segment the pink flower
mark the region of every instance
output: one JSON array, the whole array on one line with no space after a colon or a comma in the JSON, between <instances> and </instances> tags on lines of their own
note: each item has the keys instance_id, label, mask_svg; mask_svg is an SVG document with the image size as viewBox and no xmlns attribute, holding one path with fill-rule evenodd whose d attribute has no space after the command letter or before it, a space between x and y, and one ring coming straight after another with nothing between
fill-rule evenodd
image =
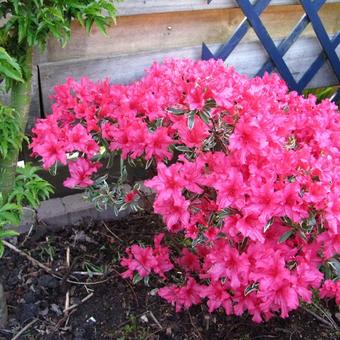
<instances>
[{"instance_id":1,"label":"pink flower","mask_svg":"<svg viewBox=\"0 0 340 340\"><path fill-rule=\"evenodd\" d=\"M71 161L69 164L69 169L71 177L70 177L64 181L64 185L69 188L80 187L88 187L94 183L91 177L102 165L99 163L92 163L84 158L80 158L75 161Z\"/></svg>"},{"instance_id":2,"label":"pink flower","mask_svg":"<svg viewBox=\"0 0 340 340\"><path fill-rule=\"evenodd\" d=\"M124 197L124 201L125 203L129 203L133 202L138 195L137 192L133 191L129 191L131 192L126 193Z\"/></svg>"},{"instance_id":3,"label":"pink flower","mask_svg":"<svg viewBox=\"0 0 340 340\"><path fill-rule=\"evenodd\" d=\"M177 195L181 192L183 187L188 183L183 177L183 175L180 170L182 165L178 164L175 164L168 167L163 163L157 163L157 173L159 174L150 180L145 181L145 185L159 193L159 195L161 198L166 200L175 195Z\"/></svg>"},{"instance_id":4,"label":"pink flower","mask_svg":"<svg viewBox=\"0 0 340 340\"><path fill-rule=\"evenodd\" d=\"M128 270L123 273L121 277L128 278L133 278L133 271L137 271L141 277L145 277L149 275L152 271L153 267L157 265L157 261L153 254L153 249L150 247L143 248L137 245L132 245L128 250L129 258L123 258L121 262L122 266L128 267Z\"/></svg>"},{"instance_id":5,"label":"pink flower","mask_svg":"<svg viewBox=\"0 0 340 340\"><path fill-rule=\"evenodd\" d=\"M169 131L167 128L160 128L156 129L153 133L148 133L146 140L146 153L145 157L147 160L155 156L156 161L163 160L166 158L171 159L172 153L168 150L173 141L168 135Z\"/></svg>"},{"instance_id":6,"label":"pink flower","mask_svg":"<svg viewBox=\"0 0 340 340\"><path fill-rule=\"evenodd\" d=\"M338 280L339 281L326 280L320 290L320 297L323 298L335 298L337 304L339 305L340 303L340 281Z\"/></svg>"},{"instance_id":7,"label":"pink flower","mask_svg":"<svg viewBox=\"0 0 340 340\"><path fill-rule=\"evenodd\" d=\"M66 151L64 146L62 142L58 141L52 134L49 139L43 142L42 144L35 146L34 151L41 156L43 160L43 164L45 169L49 169L51 167L58 161L59 161L64 165L66 165Z\"/></svg>"},{"instance_id":8,"label":"pink flower","mask_svg":"<svg viewBox=\"0 0 340 340\"><path fill-rule=\"evenodd\" d=\"M199 258L187 249L185 247L182 251L181 257L177 260L178 264L185 270L191 272L189 271L195 272L199 272L200 270L200 265Z\"/></svg>"},{"instance_id":9,"label":"pink flower","mask_svg":"<svg viewBox=\"0 0 340 340\"><path fill-rule=\"evenodd\" d=\"M189 224L190 214L188 208L189 208L190 202L184 199L183 196L175 195L169 198L163 199L161 195L155 200L154 204L154 208L155 212L162 215L166 223L167 227L170 231L174 229L173 227L179 224L176 229L179 230L183 229Z\"/></svg>"},{"instance_id":10,"label":"pink flower","mask_svg":"<svg viewBox=\"0 0 340 340\"><path fill-rule=\"evenodd\" d=\"M247 157L252 154L256 155L262 151L268 144L267 136L256 119L252 117L242 117L238 122L235 129L234 133L230 136L230 150L237 152L243 165L246 161Z\"/></svg>"},{"instance_id":11,"label":"pink flower","mask_svg":"<svg viewBox=\"0 0 340 340\"><path fill-rule=\"evenodd\" d=\"M187 59L169 59L161 63L154 63L143 78L128 85L111 85L109 79L95 83L83 77L79 82L70 78L63 84L56 87L52 112L46 119L38 120L33 132L32 150L34 155L41 157L46 169L58 162L69 166L70 176L64 183L70 187L85 187L93 184L99 165L93 160L102 156L101 150L111 151L139 165L154 159L158 165L154 177L144 183L155 192L154 212L161 216L170 233L169 240L175 236L177 242L163 243L164 234L156 235L153 247L131 246L121 263L125 268L124 277L156 275L166 284L158 293L179 311L205 300L210 312L222 306L227 314L240 315L247 311L255 322L267 320L277 313L284 317L302 301L311 302L313 290L319 291L321 297L333 297L340 303L339 283L328 279L320 289L320 283L325 279L321 267L340 251L339 224L340 220L339 133L340 123L338 107L328 99L318 104L314 96L304 97L293 91L289 92L283 80L274 74L249 79L224 66L222 61L198 61ZM135 202L137 193L131 191L125 195L125 203ZM294 236L281 243L279 239L288 230L294 230ZM66 152L78 153L80 159L67 162ZM194 126L188 126L189 116L194 114ZM202 109L209 115L208 121L202 120ZM166 275L174 266L178 266L174 275ZM186 282L177 286L171 283L176 276L176 282Z\"/></svg>"},{"instance_id":12,"label":"pink flower","mask_svg":"<svg viewBox=\"0 0 340 340\"><path fill-rule=\"evenodd\" d=\"M172 286L168 287L164 287L158 290L159 296L163 298L176 307L177 312L182 309L187 309L194 304L198 304L201 300L201 296L200 298L202 287L191 277L189 277L185 286L180 287Z\"/></svg>"},{"instance_id":13,"label":"pink flower","mask_svg":"<svg viewBox=\"0 0 340 340\"><path fill-rule=\"evenodd\" d=\"M233 310L232 303L232 299L230 295L227 291L227 286L222 284L219 282L211 282L208 286L201 289L201 297L207 297L208 299L207 305L208 305L210 313L221 306L223 306L224 309L227 315L228 315L232 314Z\"/></svg>"}]
</instances>

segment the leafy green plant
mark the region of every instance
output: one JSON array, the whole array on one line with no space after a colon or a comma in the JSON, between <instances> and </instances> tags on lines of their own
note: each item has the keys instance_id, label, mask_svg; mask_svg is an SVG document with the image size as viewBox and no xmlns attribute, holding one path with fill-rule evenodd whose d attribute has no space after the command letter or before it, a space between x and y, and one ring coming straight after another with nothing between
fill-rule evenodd
<instances>
[{"instance_id":1,"label":"leafy green plant","mask_svg":"<svg viewBox=\"0 0 340 340\"><path fill-rule=\"evenodd\" d=\"M4 245L2 241L4 239L8 237L12 237L17 235L16 231L10 230L5 230L4 227L5 225L10 224L16 225L20 223L20 219L22 210L21 206L14 203L9 203L4 200L2 195L0 192L0 257L2 257L4 252Z\"/></svg>"},{"instance_id":2,"label":"leafy green plant","mask_svg":"<svg viewBox=\"0 0 340 340\"><path fill-rule=\"evenodd\" d=\"M48 199L51 193L53 193L53 188L47 181L43 179L37 174L40 168L29 164L25 164L25 167L17 167L17 174L14 186L12 191L9 196L9 202L15 202L21 206L28 205L33 208L37 208L41 201Z\"/></svg>"},{"instance_id":3,"label":"leafy green plant","mask_svg":"<svg viewBox=\"0 0 340 340\"><path fill-rule=\"evenodd\" d=\"M22 140L24 136L18 124L18 120L19 116L17 112L13 109L9 107L0 104L0 158L6 159L8 154L14 151L18 152L21 148Z\"/></svg>"},{"instance_id":4,"label":"leafy green plant","mask_svg":"<svg viewBox=\"0 0 340 340\"><path fill-rule=\"evenodd\" d=\"M4 254L4 248L3 239L15 236L18 234L13 230L4 229L5 226L10 225L14 226L19 225L21 218L23 207L27 205L31 206L33 208L37 208L40 202L48 198L53 191L52 186L38 175L39 168L26 163L25 167L17 167L17 174L12 192L5 199L0 192L0 257Z\"/></svg>"},{"instance_id":5,"label":"leafy green plant","mask_svg":"<svg viewBox=\"0 0 340 340\"><path fill-rule=\"evenodd\" d=\"M0 47L0 74L2 74L5 76L6 86L7 90L8 88L9 90L13 83L13 81L24 82L20 65L16 62L16 60L9 55L3 47Z\"/></svg>"},{"instance_id":6,"label":"leafy green plant","mask_svg":"<svg viewBox=\"0 0 340 340\"><path fill-rule=\"evenodd\" d=\"M0 82L4 81L6 88L10 93L10 105L17 113L17 124L21 134L17 134L22 138L28 119L28 114L31 98L32 74L32 57L34 47L38 47L43 51L50 36L56 38L64 47L70 39L72 22L77 21L89 32L94 24L104 33L107 27L115 21L116 13L115 3L120 0L32 0L28 1L20 0L5 0L0 2L0 17L3 23L0 27ZM11 191L14 183L15 171L18 155L18 148L11 148L9 152L6 147L6 157L0 154L0 190L5 198Z\"/></svg>"},{"instance_id":7,"label":"leafy green plant","mask_svg":"<svg viewBox=\"0 0 340 340\"><path fill-rule=\"evenodd\" d=\"M320 102L325 99L330 98L334 95L337 90L337 87L333 87L329 86L330 87L325 87L313 89L308 89L304 91L304 95L307 96L310 94L312 94L316 96L318 102Z\"/></svg>"}]
</instances>

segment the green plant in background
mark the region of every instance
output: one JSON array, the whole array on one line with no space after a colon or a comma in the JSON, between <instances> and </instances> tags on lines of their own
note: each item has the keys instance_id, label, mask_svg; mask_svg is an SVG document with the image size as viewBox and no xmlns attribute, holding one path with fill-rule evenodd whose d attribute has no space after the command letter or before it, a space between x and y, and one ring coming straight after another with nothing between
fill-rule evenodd
<instances>
[{"instance_id":1,"label":"green plant in background","mask_svg":"<svg viewBox=\"0 0 340 340\"><path fill-rule=\"evenodd\" d=\"M4 247L3 240L6 238L16 236L17 234L15 231L11 230L5 230L4 227L8 224L16 225L20 223L20 219L22 210L22 207L16 204L7 202L4 199L1 193L0 194L0 257L2 257L4 253Z\"/></svg>"},{"instance_id":2,"label":"green plant in background","mask_svg":"<svg viewBox=\"0 0 340 340\"><path fill-rule=\"evenodd\" d=\"M17 173L12 191L5 199L0 192L0 257L4 254L4 248L3 239L18 235L14 230L5 229L6 226L14 226L20 223L23 207L28 205L33 208L37 208L42 200L48 199L53 190L52 186L46 181L39 177L37 173L40 169L38 167L34 167L27 163L24 167L18 167L16 173Z\"/></svg>"},{"instance_id":3,"label":"green plant in background","mask_svg":"<svg viewBox=\"0 0 340 340\"><path fill-rule=\"evenodd\" d=\"M12 192L9 194L8 198L9 202L14 202L19 205L23 206L27 205L33 208L37 208L41 201L48 199L53 190L52 186L46 181L40 177L37 173L40 169L39 167L32 166L26 163L24 167L18 167L16 171L17 174Z\"/></svg>"},{"instance_id":4,"label":"green plant in background","mask_svg":"<svg viewBox=\"0 0 340 340\"><path fill-rule=\"evenodd\" d=\"M13 152L19 152L21 148L22 142L24 135L20 128L18 124L19 114L12 108L0 104L0 159L7 159L7 156Z\"/></svg>"},{"instance_id":5,"label":"green plant in background","mask_svg":"<svg viewBox=\"0 0 340 340\"><path fill-rule=\"evenodd\" d=\"M320 102L325 99L330 98L335 94L338 89L338 87L333 87L329 86L329 87L318 88L314 89L308 89L304 91L304 95L307 96L312 93L315 97L316 96L318 102Z\"/></svg>"},{"instance_id":6,"label":"green plant in background","mask_svg":"<svg viewBox=\"0 0 340 340\"><path fill-rule=\"evenodd\" d=\"M66 45L71 35L71 22L77 21L89 32L94 24L104 33L107 27L113 23L116 15L115 0L31 0L27 1L13 0L0 1L0 19L4 23L0 27L0 82L4 80L6 89L10 94L10 104L17 116L18 136L23 136L28 118L28 113L31 100L32 74L32 64L33 48L38 47L44 49L50 36L59 40L62 46ZM6 199L14 186L15 170L18 158L18 148L6 149L5 156L0 153L0 191Z\"/></svg>"},{"instance_id":7,"label":"green plant in background","mask_svg":"<svg viewBox=\"0 0 340 340\"><path fill-rule=\"evenodd\" d=\"M0 257L4 251L3 239L15 235L14 231L4 230L5 224L19 224L23 205L27 204L36 207L41 199L47 198L53 189L37 175L38 168L30 167L19 169L17 179L16 172L18 157L27 123L32 89L32 61L34 47L44 49L50 36L59 40L62 46L66 45L70 38L72 21L78 21L89 32L94 23L104 34L106 27L114 22L116 14L115 0L0 0L0 30L0 83L4 83L6 91L10 93L10 107L5 107L0 103ZM0 297L0 324L4 325L6 321L5 312L6 308L5 299Z\"/></svg>"}]
</instances>

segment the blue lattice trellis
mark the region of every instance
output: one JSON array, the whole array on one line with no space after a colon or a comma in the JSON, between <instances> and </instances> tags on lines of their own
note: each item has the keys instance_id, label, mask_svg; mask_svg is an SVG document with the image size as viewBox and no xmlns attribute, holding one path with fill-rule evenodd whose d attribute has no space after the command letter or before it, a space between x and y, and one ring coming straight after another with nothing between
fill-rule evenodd
<instances>
[{"instance_id":1,"label":"blue lattice trellis","mask_svg":"<svg viewBox=\"0 0 340 340\"><path fill-rule=\"evenodd\" d=\"M291 90L302 91L316 74L322 66L326 60L328 60L340 84L340 62L335 50L340 42L340 31L330 40L317 12L327 0L299 0L304 9L305 13L290 34L289 34L277 47L267 31L260 18L260 14L266 9L271 0L258 0L253 4L248 0L235 0L243 12L245 16L244 20L224 45L214 55L210 50L203 42L202 55L202 59L205 60L213 58L225 61L238 44L245 35L250 27L252 27L269 56L268 61L262 66L256 75L262 75L266 72L271 72L275 67ZM303 75L299 81L295 80L283 58L286 53L310 22L320 43L323 50ZM340 90L338 90L334 100L340 99ZM212 1L213 0L208 0L208 4Z\"/></svg>"}]
</instances>

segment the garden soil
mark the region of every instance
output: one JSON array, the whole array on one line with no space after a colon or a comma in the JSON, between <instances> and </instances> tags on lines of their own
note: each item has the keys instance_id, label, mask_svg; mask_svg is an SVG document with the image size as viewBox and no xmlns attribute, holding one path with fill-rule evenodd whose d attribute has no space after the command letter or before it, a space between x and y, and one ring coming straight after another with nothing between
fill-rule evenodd
<instances>
[{"instance_id":1,"label":"garden soil","mask_svg":"<svg viewBox=\"0 0 340 340\"><path fill-rule=\"evenodd\" d=\"M126 247L136 242L151 243L154 234L163 229L162 223L157 216L142 214L130 216L127 220L93 224L88 221L53 233L47 232L45 226L37 227L28 235L21 235L14 246L25 252L48 268L42 269L24 256L8 249L0 262L0 279L4 285L7 296L9 317L7 328L0 330L0 339L41 339L70 339L74 340L97 339L225 339L288 339L329 340L338 338L339 333L303 309L293 312L288 319L274 318L267 323L255 324L247 314L241 317L227 316L221 310L209 314L205 305L196 306L187 311L176 313L173 307L157 296L155 292L158 282L151 279L147 288L142 281L135 284L120 277L121 268L119 262ZM330 304L322 306L335 314L336 306Z\"/></svg>"}]
</instances>

